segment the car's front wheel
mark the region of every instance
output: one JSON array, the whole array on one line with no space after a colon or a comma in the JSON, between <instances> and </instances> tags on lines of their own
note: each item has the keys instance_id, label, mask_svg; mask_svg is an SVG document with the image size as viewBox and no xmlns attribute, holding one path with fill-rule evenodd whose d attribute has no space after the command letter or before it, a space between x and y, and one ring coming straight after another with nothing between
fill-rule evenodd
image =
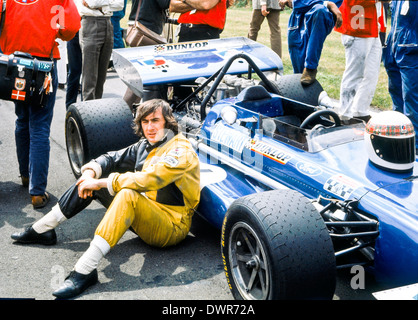
<instances>
[{"instance_id":1,"label":"car's front wheel","mask_svg":"<svg viewBox=\"0 0 418 320\"><path fill-rule=\"evenodd\" d=\"M335 255L328 231L319 213L306 197L293 190L276 190L250 195L236 200L229 208L224 220L222 232L222 254L228 283L234 298L250 300L273 299L332 299L335 290L336 276Z\"/></svg>"}]
</instances>

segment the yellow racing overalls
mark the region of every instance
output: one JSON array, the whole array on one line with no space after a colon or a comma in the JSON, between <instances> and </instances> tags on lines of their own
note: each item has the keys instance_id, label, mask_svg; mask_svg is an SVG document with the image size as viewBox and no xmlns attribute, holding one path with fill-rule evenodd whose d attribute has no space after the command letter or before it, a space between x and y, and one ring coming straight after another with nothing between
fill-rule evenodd
<instances>
[{"instance_id":1,"label":"yellow racing overalls","mask_svg":"<svg viewBox=\"0 0 418 320\"><path fill-rule=\"evenodd\" d=\"M105 215L94 233L106 240L111 247L115 246L127 229L131 227L146 244L161 247L175 245L186 237L190 229L193 213L200 199L200 177L199 160L189 141L180 133L161 145L152 149L143 162L141 171L137 171L122 173L110 173L108 177L108 191L114 198ZM129 155L129 147L122 154L120 161L129 166L140 158L141 154L135 149L135 159ZM98 157L96 164L106 162L100 167L105 167L115 161L110 156L104 157Z\"/></svg>"}]
</instances>

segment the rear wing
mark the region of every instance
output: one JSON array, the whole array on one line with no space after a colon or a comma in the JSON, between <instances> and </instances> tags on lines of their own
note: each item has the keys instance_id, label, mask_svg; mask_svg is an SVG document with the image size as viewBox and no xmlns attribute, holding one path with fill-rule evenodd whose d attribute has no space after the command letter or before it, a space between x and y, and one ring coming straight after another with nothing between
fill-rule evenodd
<instances>
[{"instance_id":1,"label":"rear wing","mask_svg":"<svg viewBox=\"0 0 418 320\"><path fill-rule=\"evenodd\" d=\"M279 56L268 47L244 37L229 38L165 44L113 50L113 63L120 79L138 96L142 96L143 88L147 86L165 84L170 84L193 81L200 77L209 77L224 66L229 59L238 53L244 53L251 58L261 71L275 71L282 73L283 65ZM239 74L248 73L249 65L245 59L237 59L228 70L228 74Z\"/></svg>"}]
</instances>

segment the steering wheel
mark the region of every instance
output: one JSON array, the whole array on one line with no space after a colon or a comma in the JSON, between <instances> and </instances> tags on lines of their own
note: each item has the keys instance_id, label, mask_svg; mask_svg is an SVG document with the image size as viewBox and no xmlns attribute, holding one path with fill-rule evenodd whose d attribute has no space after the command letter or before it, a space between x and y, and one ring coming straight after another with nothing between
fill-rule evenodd
<instances>
[{"instance_id":1,"label":"steering wheel","mask_svg":"<svg viewBox=\"0 0 418 320\"><path fill-rule=\"evenodd\" d=\"M316 121L322 116L331 116L334 121L336 127L341 126L341 120L336 112L333 111L328 109L323 109L325 110L320 110L316 111L308 116L302 123L299 128L306 129L307 129L310 125Z\"/></svg>"}]
</instances>

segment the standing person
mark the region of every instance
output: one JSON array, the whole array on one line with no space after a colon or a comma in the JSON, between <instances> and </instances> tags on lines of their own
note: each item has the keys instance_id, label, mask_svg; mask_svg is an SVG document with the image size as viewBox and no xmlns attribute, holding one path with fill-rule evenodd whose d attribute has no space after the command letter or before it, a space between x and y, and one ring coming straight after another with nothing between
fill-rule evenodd
<instances>
[{"instance_id":1,"label":"standing person","mask_svg":"<svg viewBox=\"0 0 418 320\"><path fill-rule=\"evenodd\" d=\"M82 73L82 54L79 39L79 32L77 32L73 39L67 42L68 71L67 84L66 97L65 104L67 110L71 104L77 102L77 98L79 93L80 87L80 81Z\"/></svg>"},{"instance_id":2,"label":"standing person","mask_svg":"<svg viewBox=\"0 0 418 320\"><path fill-rule=\"evenodd\" d=\"M378 21L379 16L381 12L381 3L374 0L344 0L340 8L342 14L343 22L342 26L335 29L342 34L341 38L345 49L345 54L346 62L340 90L340 105L339 112L343 120L347 120L353 117L361 119L367 122L370 118L370 113L369 108L375 92L378 81L380 67L382 48L379 33L380 27Z\"/></svg>"},{"instance_id":3,"label":"standing person","mask_svg":"<svg viewBox=\"0 0 418 320\"><path fill-rule=\"evenodd\" d=\"M384 65L386 69L389 79L389 90L393 103L393 110L401 112L408 116L414 126L415 132L418 132L418 2L414 1L399 0L391 2L391 9L392 13L391 28L387 38L386 47L383 54ZM416 139L416 147L418 150L418 139Z\"/></svg>"},{"instance_id":4,"label":"standing person","mask_svg":"<svg viewBox=\"0 0 418 320\"><path fill-rule=\"evenodd\" d=\"M123 9L124 0L75 0L81 17L80 42L82 53L82 96L83 100L87 100L100 99L103 94L103 90L106 79L108 67L113 47L113 27L110 19L114 11L118 11Z\"/></svg>"},{"instance_id":5,"label":"standing person","mask_svg":"<svg viewBox=\"0 0 418 320\"><path fill-rule=\"evenodd\" d=\"M56 234L54 229L61 223L77 214L91 203L96 192L108 190L114 198L105 215L97 228L89 248L80 258L74 268L61 287L52 294L59 298L70 298L80 294L98 281L97 268L99 262L117 243L129 227L149 245L160 247L176 245L186 237L190 228L194 211L200 199L200 179L199 160L190 143L178 130L178 125L167 102L159 99L152 99L138 106L134 122L136 133L144 139L122 150L105 154L82 167L82 176L60 199L58 203L49 213L23 232L12 235L12 239L24 244L38 244L51 245L56 243Z\"/></svg>"},{"instance_id":6,"label":"standing person","mask_svg":"<svg viewBox=\"0 0 418 320\"><path fill-rule=\"evenodd\" d=\"M279 21L281 8L277 0L253 0L252 2L253 8L249 31L247 37L252 40L257 41L258 33L266 17L267 19L270 32L270 45L272 50L278 55L282 58L281 30L279 25Z\"/></svg>"},{"instance_id":7,"label":"standing person","mask_svg":"<svg viewBox=\"0 0 418 320\"><path fill-rule=\"evenodd\" d=\"M225 25L226 19L226 11L229 4L229 0L171 0L170 5L170 12L182 13L181 14L178 19L180 31L178 37L178 42L196 41L201 40L214 39L218 39ZM193 89L188 85L194 85L193 80L183 86L174 87L174 96L179 97L182 99L192 93Z\"/></svg>"},{"instance_id":8,"label":"standing person","mask_svg":"<svg viewBox=\"0 0 418 320\"><path fill-rule=\"evenodd\" d=\"M50 153L50 129L58 84L56 62L59 57L58 45L55 39L59 38L65 41L71 40L80 27L80 17L72 0L54 0L32 1L29 6L24 0L16 0L14 1L7 1L6 12L3 29L0 38L0 47L3 53L10 54L19 51L28 53L40 60L47 60L54 59L54 67L52 71L52 92L48 95L46 104L42 106L30 104L15 103L15 112L17 116L15 134L17 155L22 184L28 186L33 208L43 208L49 202L49 196L46 191Z\"/></svg>"},{"instance_id":9,"label":"standing person","mask_svg":"<svg viewBox=\"0 0 418 320\"><path fill-rule=\"evenodd\" d=\"M310 85L315 81L320 58L324 42L335 26L340 27L342 23L342 18L341 13L338 8L341 4L342 0L325 1L321 0L278 0L282 9L285 5L293 9L288 24L288 43L289 51L294 73L302 73L301 80L302 85Z\"/></svg>"},{"instance_id":10,"label":"standing person","mask_svg":"<svg viewBox=\"0 0 418 320\"><path fill-rule=\"evenodd\" d=\"M140 10L138 16L138 22L139 22L152 31L160 35L163 31L163 27L166 19L166 10L168 10L170 5L170 0L132 0L132 4L131 11L129 15L129 21L135 21L137 11L139 2L141 2Z\"/></svg>"},{"instance_id":11,"label":"standing person","mask_svg":"<svg viewBox=\"0 0 418 320\"><path fill-rule=\"evenodd\" d=\"M120 20L124 18L126 9L127 1L128 0L124 0L124 5L122 10L114 12L111 18L112 26L113 24L113 30L114 42L113 47L114 49L123 48L125 47L125 42L124 44L123 38L122 29L120 25Z\"/></svg>"},{"instance_id":12,"label":"standing person","mask_svg":"<svg viewBox=\"0 0 418 320\"><path fill-rule=\"evenodd\" d=\"M227 5L228 0L171 0L170 5L170 12L182 13L181 14L178 19L180 26L178 41L179 42L213 39L218 39L225 26Z\"/></svg>"},{"instance_id":13,"label":"standing person","mask_svg":"<svg viewBox=\"0 0 418 320\"><path fill-rule=\"evenodd\" d=\"M152 31L160 35L163 31L164 24L166 20L166 12L170 5L170 0L133 0L130 14L129 15L129 23L134 23L137 13L138 12L138 15L137 21ZM143 101L157 97L165 97L164 89L159 86L153 86L148 88L148 89L144 94ZM131 89L127 88L123 98L133 112L133 103L139 103L142 99L134 94ZM139 2L141 4L139 8L139 13L138 10Z\"/></svg>"}]
</instances>

